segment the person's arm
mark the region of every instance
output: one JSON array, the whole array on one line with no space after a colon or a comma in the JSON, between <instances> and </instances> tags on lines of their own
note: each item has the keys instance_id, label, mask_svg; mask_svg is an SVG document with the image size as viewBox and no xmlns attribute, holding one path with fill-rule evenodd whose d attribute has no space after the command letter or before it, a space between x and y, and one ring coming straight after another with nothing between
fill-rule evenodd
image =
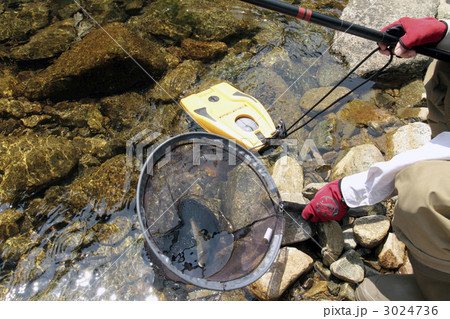
<instances>
[{"instance_id":1,"label":"person's arm","mask_svg":"<svg viewBox=\"0 0 450 319\"><path fill-rule=\"evenodd\" d=\"M362 206L373 205L386 199L392 194L395 188L394 184L397 173L406 167L420 161L435 160L450 160L450 132L443 132L422 147L404 152L395 156L389 161L377 163L371 166L367 171L349 176L345 177L340 180L334 181L328 184L318 192L311 202L306 206L302 213L303 218L310 219L314 222L319 221L336 220L340 220L350 208Z\"/></svg>"},{"instance_id":2,"label":"person's arm","mask_svg":"<svg viewBox=\"0 0 450 319\"><path fill-rule=\"evenodd\" d=\"M437 20L439 19L429 17L420 19L416 19L407 17L403 17L397 21L385 27L380 31L384 32L395 26L401 25L405 31L405 35L401 37L394 50L395 55L405 58L410 58L416 56L416 52L411 48L427 44L433 44L437 43L437 48L446 51L450 51L450 42L448 26L449 25L448 20ZM379 44L381 53L385 55L390 55L390 52L384 44Z\"/></svg>"},{"instance_id":3,"label":"person's arm","mask_svg":"<svg viewBox=\"0 0 450 319\"><path fill-rule=\"evenodd\" d=\"M390 161L377 163L370 167L368 171L342 178L341 189L345 203L350 207L354 207L372 205L384 200L394 191L394 182L396 174L401 170L406 167L420 161L435 160L450 160L450 132L443 132L422 147L412 150L404 152L393 157Z\"/></svg>"}]
</instances>

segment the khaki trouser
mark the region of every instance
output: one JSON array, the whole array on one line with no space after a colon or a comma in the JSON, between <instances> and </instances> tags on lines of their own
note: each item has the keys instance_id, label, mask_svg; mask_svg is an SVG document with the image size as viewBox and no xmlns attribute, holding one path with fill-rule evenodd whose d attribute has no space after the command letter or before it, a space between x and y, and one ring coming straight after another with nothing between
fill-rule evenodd
<instances>
[{"instance_id":1,"label":"khaki trouser","mask_svg":"<svg viewBox=\"0 0 450 319\"><path fill-rule=\"evenodd\" d=\"M399 195L394 217L393 226L397 235L407 246L415 277L425 297L430 300L450 300L450 161L436 161L419 162L404 169L396 176L395 185ZM431 128L433 137L444 131L450 131L450 64L438 61L434 61L429 67L424 82L427 93L429 112L428 120Z\"/></svg>"},{"instance_id":2,"label":"khaki trouser","mask_svg":"<svg viewBox=\"0 0 450 319\"><path fill-rule=\"evenodd\" d=\"M433 137L444 131L450 131L450 63L447 63L435 60L430 66L425 77L424 82L427 94L428 107L429 109L428 122L431 128Z\"/></svg>"},{"instance_id":3,"label":"khaki trouser","mask_svg":"<svg viewBox=\"0 0 450 319\"><path fill-rule=\"evenodd\" d=\"M406 244L416 278L425 297L431 300L450 300L450 161L425 161L416 163L402 170L396 177L395 183L398 193L398 200L394 216L393 225L396 235Z\"/></svg>"}]
</instances>

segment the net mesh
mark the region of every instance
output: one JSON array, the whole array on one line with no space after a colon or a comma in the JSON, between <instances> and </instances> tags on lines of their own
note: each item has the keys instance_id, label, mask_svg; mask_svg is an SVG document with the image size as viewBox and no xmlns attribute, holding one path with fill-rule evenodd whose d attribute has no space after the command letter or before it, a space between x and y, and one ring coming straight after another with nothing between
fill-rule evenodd
<instances>
[{"instance_id":1,"label":"net mesh","mask_svg":"<svg viewBox=\"0 0 450 319\"><path fill-rule=\"evenodd\" d=\"M179 140L159 149L158 153L147 162L145 170L141 176L141 203L143 210L141 220L148 239L149 249L152 256L157 258L164 269L170 268L172 278L191 283L193 279L199 279L203 282L225 282L244 278L258 269L268 255L271 246L276 245L274 238L281 235L284 221L279 210L279 193L267 179L268 174L258 160L237 145L231 147L224 138L219 140L192 138Z\"/></svg>"}]
</instances>

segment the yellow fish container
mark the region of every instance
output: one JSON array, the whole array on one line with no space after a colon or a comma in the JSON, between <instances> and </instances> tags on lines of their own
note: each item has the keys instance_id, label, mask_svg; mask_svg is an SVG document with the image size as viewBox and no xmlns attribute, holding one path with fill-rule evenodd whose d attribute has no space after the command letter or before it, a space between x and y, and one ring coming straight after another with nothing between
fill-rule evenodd
<instances>
[{"instance_id":1,"label":"yellow fish container","mask_svg":"<svg viewBox=\"0 0 450 319\"><path fill-rule=\"evenodd\" d=\"M191 95L181 100L181 105L190 116L203 128L208 132L220 135L235 141L248 149L255 150L259 150L266 144L266 140L276 134L276 128L270 116L261 103L253 97L242 92L227 83L221 83L199 93Z\"/></svg>"}]
</instances>

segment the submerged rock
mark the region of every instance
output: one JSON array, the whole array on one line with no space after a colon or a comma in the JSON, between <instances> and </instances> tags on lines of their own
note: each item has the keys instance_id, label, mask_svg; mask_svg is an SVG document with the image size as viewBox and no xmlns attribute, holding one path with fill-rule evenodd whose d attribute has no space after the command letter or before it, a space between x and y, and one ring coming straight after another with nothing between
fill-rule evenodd
<instances>
[{"instance_id":1,"label":"submerged rock","mask_svg":"<svg viewBox=\"0 0 450 319\"><path fill-rule=\"evenodd\" d=\"M100 108L102 113L110 120L109 124L111 128L118 131L125 130L135 127L148 115L151 106L145 98L145 97L135 92L130 92L119 95L109 96L100 100Z\"/></svg>"},{"instance_id":2,"label":"submerged rock","mask_svg":"<svg viewBox=\"0 0 450 319\"><path fill-rule=\"evenodd\" d=\"M369 216L358 218L354 223L353 229L356 241L362 246L368 248L373 248L380 244L386 236L389 230L390 226L390 221L388 217L380 215L373 216Z\"/></svg>"},{"instance_id":3,"label":"submerged rock","mask_svg":"<svg viewBox=\"0 0 450 319\"><path fill-rule=\"evenodd\" d=\"M0 214L0 243L4 242L5 240L18 234L19 232L19 227L18 222L23 216L23 212L11 209L7 209Z\"/></svg>"},{"instance_id":4,"label":"submerged rock","mask_svg":"<svg viewBox=\"0 0 450 319\"><path fill-rule=\"evenodd\" d=\"M261 300L275 300L279 298L287 288L299 278L303 274L311 270L313 265L313 259L298 249L290 247L284 247L279 252L275 261L266 273L259 279L255 282L249 285L250 291L254 294Z\"/></svg>"},{"instance_id":5,"label":"submerged rock","mask_svg":"<svg viewBox=\"0 0 450 319\"><path fill-rule=\"evenodd\" d=\"M322 121L315 125L313 130L310 136L313 140L315 144L320 152L326 152L334 150L336 146L336 135L337 119L328 119Z\"/></svg>"},{"instance_id":6,"label":"submerged rock","mask_svg":"<svg viewBox=\"0 0 450 319\"><path fill-rule=\"evenodd\" d=\"M125 155L118 155L103 163L100 167L96 167L89 170L75 180L70 186L70 191L71 195L67 202L73 209L82 209L89 204L93 205L93 209L99 215L109 215L123 208L135 195L137 180L136 172L132 171L127 165Z\"/></svg>"},{"instance_id":7,"label":"submerged rock","mask_svg":"<svg viewBox=\"0 0 450 319\"><path fill-rule=\"evenodd\" d=\"M181 48L183 51L183 56L188 59L197 60L201 61L206 62L213 60L218 57L224 54L228 51L228 47L224 42L214 41L212 42L200 41L192 39L185 39L181 44Z\"/></svg>"},{"instance_id":8,"label":"submerged rock","mask_svg":"<svg viewBox=\"0 0 450 319\"><path fill-rule=\"evenodd\" d=\"M37 234L34 233L30 234L22 234L6 239L0 246L0 258L7 263L14 264L18 262L22 255L26 253L31 249L39 244L36 238Z\"/></svg>"},{"instance_id":9,"label":"submerged rock","mask_svg":"<svg viewBox=\"0 0 450 319\"><path fill-rule=\"evenodd\" d=\"M72 19L69 19L57 22L37 32L37 34L33 35L27 43L21 46L14 48L11 53L11 58L18 60L35 60L51 58L67 50L70 45L75 41L76 35Z\"/></svg>"},{"instance_id":10,"label":"submerged rock","mask_svg":"<svg viewBox=\"0 0 450 319\"><path fill-rule=\"evenodd\" d=\"M302 97L300 101L300 106L306 110L310 108L314 105L324 96L329 92L332 87L321 87L317 88L314 88L306 92ZM348 88L339 86L319 104L314 108L314 112L318 112L323 110L327 107L333 102L350 91ZM348 96L347 99L348 102Z\"/></svg>"},{"instance_id":11,"label":"submerged rock","mask_svg":"<svg viewBox=\"0 0 450 319\"><path fill-rule=\"evenodd\" d=\"M131 27L148 36L153 35L165 38L170 38L179 41L191 37L195 39L206 41L221 41L237 34L251 31L256 29L257 21L250 10L248 5L237 2L231 2L224 0L169 0L158 0L153 2L145 8L144 13L140 16L130 19L128 23Z\"/></svg>"},{"instance_id":12,"label":"submerged rock","mask_svg":"<svg viewBox=\"0 0 450 319\"><path fill-rule=\"evenodd\" d=\"M124 239L131 229L132 225L130 220L126 217L122 216L118 216L113 222L105 224L101 224L99 223L94 226L95 234L96 241L101 244L109 246L117 245L120 241Z\"/></svg>"},{"instance_id":13,"label":"submerged rock","mask_svg":"<svg viewBox=\"0 0 450 319\"><path fill-rule=\"evenodd\" d=\"M198 79L205 70L204 65L198 61L187 60L185 61L174 69L168 72L153 90L150 94L150 97L156 100L160 100L166 102L175 101L192 86L193 86Z\"/></svg>"},{"instance_id":14,"label":"submerged rock","mask_svg":"<svg viewBox=\"0 0 450 319\"><path fill-rule=\"evenodd\" d=\"M144 72L137 67L135 60L154 78L159 76L166 70L167 66L162 47L156 44L141 38L118 22L106 26L102 29L97 29L88 34L82 41L77 43L56 59L54 63L37 76L24 83L25 87L24 94L31 99L37 99L50 98L56 100L67 100L73 98L112 93L131 88L136 85L144 83L153 83L152 79ZM116 39L117 43L109 37Z\"/></svg>"},{"instance_id":15,"label":"submerged rock","mask_svg":"<svg viewBox=\"0 0 450 319\"><path fill-rule=\"evenodd\" d=\"M347 104L337 112L337 116L341 119L350 123L357 127L370 127L375 129L381 131L383 127L392 123L396 121L396 118L389 112L383 109L379 108L372 103L358 100L353 100Z\"/></svg>"},{"instance_id":16,"label":"submerged rock","mask_svg":"<svg viewBox=\"0 0 450 319\"><path fill-rule=\"evenodd\" d=\"M45 2L25 1L28 3L23 3L16 9L9 8L0 12L0 42L9 41L21 41L26 40L28 36L29 36L37 30L47 26L50 21L50 15L49 17L50 10Z\"/></svg>"},{"instance_id":17,"label":"submerged rock","mask_svg":"<svg viewBox=\"0 0 450 319\"><path fill-rule=\"evenodd\" d=\"M0 140L0 171L4 173L0 177L0 198L2 202L14 202L18 200L23 196L41 190L45 187L58 181L69 174L78 162L79 157L77 151L70 141L64 138L52 136L41 138L34 136L24 136L19 138L8 138Z\"/></svg>"}]
</instances>

